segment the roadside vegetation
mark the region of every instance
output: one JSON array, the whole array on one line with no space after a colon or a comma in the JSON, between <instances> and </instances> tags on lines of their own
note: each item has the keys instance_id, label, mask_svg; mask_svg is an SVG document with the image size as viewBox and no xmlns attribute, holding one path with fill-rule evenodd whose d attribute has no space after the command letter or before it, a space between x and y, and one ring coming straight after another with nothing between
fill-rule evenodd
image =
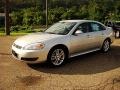
<instances>
[{"instance_id":1,"label":"roadside vegetation","mask_svg":"<svg viewBox=\"0 0 120 90\"><path fill-rule=\"evenodd\" d=\"M87 19L96 20L104 23L104 22L108 20L117 21L115 20L119 21L120 19L120 1L118 0L81 0L48 0L48 24L50 25L58 21L68 19ZM34 32L36 31L32 29L34 29L42 27L42 31L43 30L45 23L45 0L10 0L11 2L10 16L11 32L23 32L25 33ZM3 22L1 19L0 28L0 33L4 32L4 24L1 22ZM2 1L0 1L0 12L3 12L4 6Z\"/></svg>"}]
</instances>

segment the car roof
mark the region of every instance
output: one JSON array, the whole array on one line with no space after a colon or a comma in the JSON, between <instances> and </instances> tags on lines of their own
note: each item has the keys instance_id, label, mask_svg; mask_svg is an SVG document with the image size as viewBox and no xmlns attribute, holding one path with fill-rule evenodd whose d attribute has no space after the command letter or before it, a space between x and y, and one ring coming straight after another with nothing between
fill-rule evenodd
<instances>
[{"instance_id":1,"label":"car roof","mask_svg":"<svg viewBox=\"0 0 120 90\"><path fill-rule=\"evenodd\" d=\"M63 20L59 22L82 22L80 23L85 22L96 22L98 21L90 20Z\"/></svg>"}]
</instances>

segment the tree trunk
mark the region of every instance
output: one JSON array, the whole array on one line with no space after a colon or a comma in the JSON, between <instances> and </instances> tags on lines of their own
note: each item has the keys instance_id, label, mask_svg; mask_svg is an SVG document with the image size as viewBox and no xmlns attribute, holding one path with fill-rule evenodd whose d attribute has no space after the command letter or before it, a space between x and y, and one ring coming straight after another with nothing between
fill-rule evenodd
<instances>
[{"instance_id":1,"label":"tree trunk","mask_svg":"<svg viewBox=\"0 0 120 90\"><path fill-rule=\"evenodd\" d=\"M6 35L10 35L10 23L9 20L10 22L9 17L9 0L5 0L5 31Z\"/></svg>"},{"instance_id":2,"label":"tree trunk","mask_svg":"<svg viewBox=\"0 0 120 90\"><path fill-rule=\"evenodd\" d=\"M46 0L46 28L48 28L48 1Z\"/></svg>"}]
</instances>

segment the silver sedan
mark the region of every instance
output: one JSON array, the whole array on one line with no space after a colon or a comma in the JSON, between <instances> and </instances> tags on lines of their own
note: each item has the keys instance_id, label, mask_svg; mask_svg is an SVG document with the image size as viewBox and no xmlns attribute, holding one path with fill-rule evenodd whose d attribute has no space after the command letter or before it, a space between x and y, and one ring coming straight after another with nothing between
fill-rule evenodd
<instances>
[{"instance_id":1,"label":"silver sedan","mask_svg":"<svg viewBox=\"0 0 120 90\"><path fill-rule=\"evenodd\" d=\"M23 61L27 63L38 63L42 61L48 61L51 65L58 66L62 65L68 58L84 54L99 50L103 51L104 52L108 52L110 48L111 43L113 42L114 38L113 32L111 28L106 26L99 22L90 20L63 20L65 21L60 21L56 23L49 28L44 32L40 32L27 35L21 37L16 40L15 41L12 46L12 55L17 59Z\"/></svg>"}]
</instances>

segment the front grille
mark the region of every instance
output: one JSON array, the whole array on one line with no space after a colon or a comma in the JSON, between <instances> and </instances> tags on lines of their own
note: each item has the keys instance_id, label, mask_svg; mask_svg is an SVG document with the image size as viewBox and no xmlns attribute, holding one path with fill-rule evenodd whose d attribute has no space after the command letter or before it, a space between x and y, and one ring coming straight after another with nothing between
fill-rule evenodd
<instances>
[{"instance_id":1,"label":"front grille","mask_svg":"<svg viewBox=\"0 0 120 90\"><path fill-rule=\"evenodd\" d=\"M13 46L19 49L23 48L21 47L23 46L20 46L14 43Z\"/></svg>"},{"instance_id":2,"label":"front grille","mask_svg":"<svg viewBox=\"0 0 120 90\"><path fill-rule=\"evenodd\" d=\"M23 58L22 56L21 60L28 61L35 61L39 58L38 57L34 58Z\"/></svg>"},{"instance_id":3,"label":"front grille","mask_svg":"<svg viewBox=\"0 0 120 90\"><path fill-rule=\"evenodd\" d=\"M18 58L18 54L13 50L12 49L12 54L16 57Z\"/></svg>"}]
</instances>

